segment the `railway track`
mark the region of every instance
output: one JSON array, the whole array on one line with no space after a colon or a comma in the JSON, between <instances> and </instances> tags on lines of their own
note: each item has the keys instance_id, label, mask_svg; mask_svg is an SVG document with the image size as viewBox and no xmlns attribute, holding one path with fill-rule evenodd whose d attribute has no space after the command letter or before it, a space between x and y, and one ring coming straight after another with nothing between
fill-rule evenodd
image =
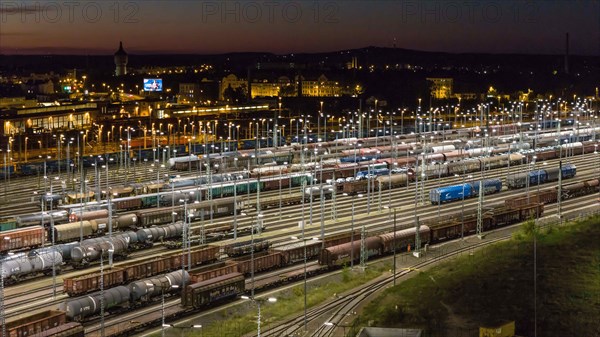
<instances>
[{"instance_id":1,"label":"railway track","mask_svg":"<svg viewBox=\"0 0 600 337\"><path fill-rule=\"evenodd\" d=\"M574 211L580 208L582 203L581 198L577 199L572 199L568 201L566 205L564 205L564 212ZM172 311L176 311L179 303L178 299L174 298L167 301L165 305L168 315L173 315ZM145 309L141 309L141 311L136 315L133 313L128 313L127 317L137 322L142 320L142 316L143 317L149 313ZM89 329L89 331L86 327L86 333L92 333L97 332L99 328L98 326L94 326ZM111 323L112 324L121 324L117 318L114 322L115 323L107 322L106 323L107 330ZM586 203L586 206L595 205L595 201L593 200ZM276 333L272 336L280 336L281 334ZM155 305L153 308L157 308ZM499 230L504 230L504 228ZM552 211L549 212L552 214Z\"/></svg>"},{"instance_id":2,"label":"railway track","mask_svg":"<svg viewBox=\"0 0 600 337\"><path fill-rule=\"evenodd\" d=\"M355 289L335 300L311 311L310 317L310 321L326 319L324 320L333 324L320 324L318 328L313 332L304 336L321 337L334 336L338 327L344 326L341 321L345 318L349 317L368 299L390 285L394 279L394 274L376 281L363 288ZM508 240L512 237L510 233L496 238L486 240L467 247L460 248L452 252L448 252L442 256L438 256L432 259L415 264L408 269L396 274L396 279L407 275L443 260L456 256L465 252L472 252L477 249L499 242ZM298 332L302 325L298 326L298 320L304 317L296 317L295 319L284 323L271 331L266 331L261 335L266 336L280 336L290 332L294 334ZM550 225L546 223L539 226L545 228ZM287 326L289 330L282 330Z\"/></svg>"},{"instance_id":3,"label":"railway track","mask_svg":"<svg viewBox=\"0 0 600 337\"><path fill-rule=\"evenodd\" d=\"M312 321L320 318L321 316L326 315L333 317L340 316L345 317L347 313L352 313L359 304L386 287L393 282L394 274L372 282L360 288L354 289L316 308L310 310L307 314L306 321ZM396 279L418 270L463 253L501 241L508 239L510 236L488 240L475 244L460 248L454 251L445 253L428 260L423 261L413 264L408 270L404 270L396 274ZM261 331L261 336L292 336L303 335L305 316L300 316L283 322L279 322L277 327ZM322 334L323 331L334 330L325 324L311 336L330 336L330 334Z\"/></svg>"},{"instance_id":4,"label":"railway track","mask_svg":"<svg viewBox=\"0 0 600 337\"><path fill-rule=\"evenodd\" d=\"M369 214L367 214L366 197L356 199L356 214L355 219L356 227L368 217L369 221L365 225L367 231L377 231L391 228L390 213L382 207L390 205L409 215L400 216L398 223L398 228L413 226L412 211L414 205L414 182L408 190L403 188L387 191L375 194L369 199L379 205L371 205ZM305 215L299 214L300 207L294 206L293 211L281 214L279 208L274 208L262 211L264 221L267 225L267 230L258 237L269 238L275 244L282 242L289 242L289 236L300 234L300 230L296 225L303 217L308 224L310 203L305 203ZM332 222L333 200L325 201L324 216L328 218L325 223L327 233L343 230L347 230L350 225L352 197L345 197L338 195L336 199L337 222ZM578 173L575 179L566 180L562 183L565 183L598 177L597 166L592 160L581 156L571 158L571 162L577 165ZM313 225L306 228L306 236L319 236L320 232L319 224L321 215L320 207L313 207ZM419 203L416 209L423 220L437 217L438 208L429 204L423 205ZM516 192L524 194L523 190L508 191L485 197L486 204L500 202L512 196ZM431 180L425 182L425 190L442 185L460 183L460 178L452 177L447 177L437 181ZM255 220L258 212L246 209L246 216L238 216L239 226L250 226ZM159 246L151 251L143 251L135 254L129 258L147 258L164 253L165 249ZM218 219L209 219L205 220L204 226L232 223L233 217ZM462 207L460 202L442 205L444 213L460 211ZM486 172L486 178L497 177L504 179L506 175L506 168ZM464 211L469 211L476 208L477 199L465 199ZM31 288L18 286L15 290L15 295L30 292ZM279 191L261 192L261 197L278 197ZM41 297L42 292L46 289L48 298L51 288L41 287L37 297ZM191 228L198 228L202 227L202 222L194 222ZM510 167L510 172L521 171L523 167ZM98 266L88 269L84 273L98 271ZM541 184L539 188L546 188L556 183ZM548 165L557 165L558 160L550 160ZM64 276L74 275L67 271ZM286 206L285 210L293 209ZM12 291L13 286L7 288ZM566 206L563 201L563 210ZM388 200L385 199L387 193Z\"/></svg>"},{"instance_id":5,"label":"railway track","mask_svg":"<svg viewBox=\"0 0 600 337\"><path fill-rule=\"evenodd\" d=\"M324 308L320 306L309 311L307 318L309 330L306 334L303 330L304 316L299 316L284 322L270 323L271 328L266 330L263 324L262 336L308 336L312 335L319 336L324 321L339 323L334 317L341 319L349 317L348 313L356 311L356 307L362 300L383 287L390 285L392 278L387 276L378 288L366 289L353 290L345 294L341 294L342 298L327 303ZM439 255L433 255L437 252L444 252L447 258L470 250L471 252L476 248L490 243L509 238L512 232L517 229L519 225L513 225L488 232L486 240L482 241L474 237L467 237L465 242L471 241L468 247L462 247L457 251L447 249L448 242L430 246L430 250L424 258L429 260L414 259L405 253L398 253L398 257L405 256L402 261L412 260L417 262L403 266L406 268L398 268L397 279L417 269L426 267L430 259L439 260ZM592 207L597 207L594 199L581 204L581 200L573 199L564 211L577 214L580 210ZM194 322L210 323L211 318L206 317L218 309L207 309L204 313L194 314L194 319L189 319L182 325L198 324ZM177 310L179 302L175 299L171 299L167 305L170 310ZM243 302L238 301L226 305L227 310L241 310L230 308ZM99 326L91 330L95 337L99 335ZM136 315L132 313L130 317L136 320L141 319L142 315ZM541 221L551 219L555 216L551 214ZM344 303L344 301L356 299L349 304ZM153 332L143 333L143 337L149 335ZM328 332L330 336L338 335ZM168 309L167 314L171 315ZM294 286L293 284L285 287ZM157 306L153 307L158 310Z\"/></svg>"}]
</instances>

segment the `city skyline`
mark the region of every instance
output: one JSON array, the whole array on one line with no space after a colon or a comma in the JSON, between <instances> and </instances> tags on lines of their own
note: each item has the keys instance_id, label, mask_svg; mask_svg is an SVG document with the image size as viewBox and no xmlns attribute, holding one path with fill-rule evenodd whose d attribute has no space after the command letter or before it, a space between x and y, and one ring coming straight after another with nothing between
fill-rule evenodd
<instances>
[{"instance_id":1,"label":"city skyline","mask_svg":"<svg viewBox=\"0 0 600 337\"><path fill-rule=\"evenodd\" d=\"M570 54L598 55L600 48L600 2L594 2L485 1L469 2L441 1L353 1L349 2L263 1L205 1L199 2L177 1L130 1L110 2L88 1L6 1L0 4L0 54L113 54L120 40L129 54L216 54L232 52L271 52L276 54L322 52L359 48L369 46L394 47L428 51L478 53L564 54L565 50L564 35L570 33Z\"/></svg>"}]
</instances>

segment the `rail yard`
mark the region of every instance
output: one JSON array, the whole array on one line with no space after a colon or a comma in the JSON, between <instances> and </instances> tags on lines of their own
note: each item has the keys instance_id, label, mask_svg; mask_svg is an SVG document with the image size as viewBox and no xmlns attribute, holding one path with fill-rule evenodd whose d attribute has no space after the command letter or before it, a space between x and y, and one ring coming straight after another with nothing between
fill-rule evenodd
<instances>
[{"instance_id":1,"label":"rail yard","mask_svg":"<svg viewBox=\"0 0 600 337\"><path fill-rule=\"evenodd\" d=\"M485 236L488 232L533 219L558 216L586 208L596 208L600 187L600 157L595 128L531 133L514 126L487 138L470 129L421 136L429 143L419 142L416 135L339 140L205 155L185 146L176 152L178 157L149 160L152 149L135 149L109 166L109 154L95 156L93 160L58 163L39 162L3 170L1 176L12 175L0 191L0 245L3 300L2 309L8 336L30 336L48 329L66 336L127 335L208 310L241 297L348 266L410 250L415 251L466 236ZM98 165L98 158L104 158L105 167Z\"/></svg>"}]
</instances>

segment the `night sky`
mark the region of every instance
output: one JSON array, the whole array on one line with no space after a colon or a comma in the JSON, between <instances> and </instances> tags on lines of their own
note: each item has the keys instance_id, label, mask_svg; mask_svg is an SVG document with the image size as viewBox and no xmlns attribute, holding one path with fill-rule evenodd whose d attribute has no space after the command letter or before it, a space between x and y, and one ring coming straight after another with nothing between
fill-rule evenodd
<instances>
[{"instance_id":1,"label":"night sky","mask_svg":"<svg viewBox=\"0 0 600 337\"><path fill-rule=\"evenodd\" d=\"M119 40L123 40L126 51L133 54L172 53L192 53L205 54L253 51L285 53L332 51L372 46L391 47L435 51L459 52L522 53L563 54L565 33L570 32L572 54L600 55L600 1L476 1L421 1L417 0L361 1L119 1L106 0L96 1L20 1L3 0L0 4L0 54L110 54L117 49Z\"/></svg>"}]
</instances>

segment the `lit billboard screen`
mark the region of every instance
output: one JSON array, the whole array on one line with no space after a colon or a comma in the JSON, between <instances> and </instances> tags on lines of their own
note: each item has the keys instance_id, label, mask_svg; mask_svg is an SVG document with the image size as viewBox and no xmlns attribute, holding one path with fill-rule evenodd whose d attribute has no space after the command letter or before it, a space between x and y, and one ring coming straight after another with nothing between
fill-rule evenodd
<instances>
[{"instance_id":1,"label":"lit billboard screen","mask_svg":"<svg viewBox=\"0 0 600 337\"><path fill-rule=\"evenodd\" d=\"M155 92L159 91L158 92L162 91L163 83L162 84L162 79L144 79L143 87L145 91Z\"/></svg>"}]
</instances>

